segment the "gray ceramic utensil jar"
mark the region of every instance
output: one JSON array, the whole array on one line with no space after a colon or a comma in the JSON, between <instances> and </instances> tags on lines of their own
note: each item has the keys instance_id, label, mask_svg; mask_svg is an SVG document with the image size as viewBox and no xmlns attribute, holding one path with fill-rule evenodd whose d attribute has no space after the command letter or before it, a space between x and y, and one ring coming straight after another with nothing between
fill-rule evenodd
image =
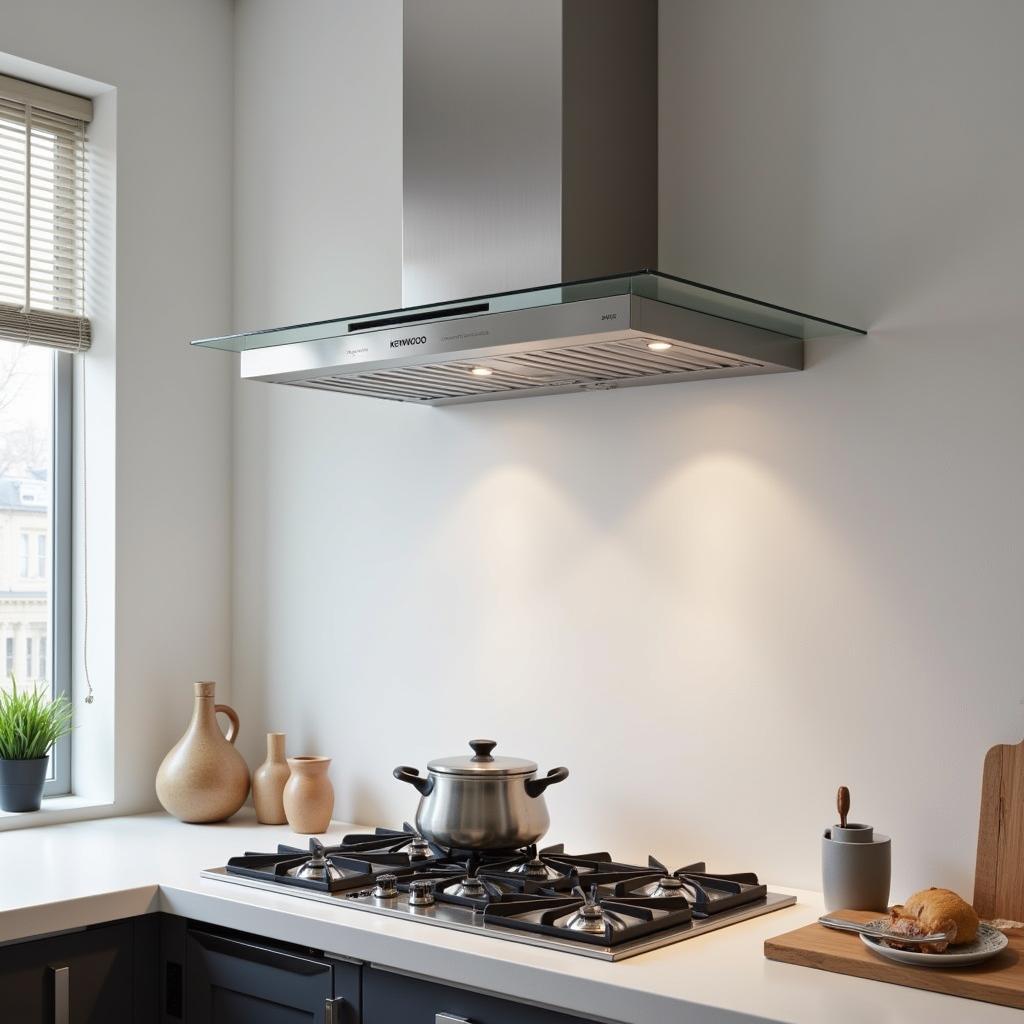
<instances>
[{"instance_id":1,"label":"gray ceramic utensil jar","mask_svg":"<svg viewBox=\"0 0 1024 1024\"><path fill-rule=\"evenodd\" d=\"M871 825L848 823L847 827L835 826L825 830L822 841L822 871L824 900L827 911L847 909L885 912L888 906L891 868L891 843L889 837L874 833Z\"/></svg>"}]
</instances>

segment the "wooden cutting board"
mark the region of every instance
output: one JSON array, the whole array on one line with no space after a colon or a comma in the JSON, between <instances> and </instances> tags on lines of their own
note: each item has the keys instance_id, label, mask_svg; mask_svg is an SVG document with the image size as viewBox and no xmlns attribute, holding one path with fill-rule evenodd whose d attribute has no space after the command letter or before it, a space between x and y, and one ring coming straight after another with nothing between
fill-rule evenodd
<instances>
[{"instance_id":1,"label":"wooden cutting board","mask_svg":"<svg viewBox=\"0 0 1024 1024\"><path fill-rule=\"evenodd\" d=\"M1009 947L986 962L973 966L952 968L913 967L890 961L870 951L856 934L840 932L815 923L765 941L764 951L767 959L868 979L1024 1009L1024 929L1009 931ZM878 912L843 911L839 916L862 922L878 919Z\"/></svg>"},{"instance_id":2,"label":"wooden cutting board","mask_svg":"<svg viewBox=\"0 0 1024 1024\"><path fill-rule=\"evenodd\" d=\"M974 907L983 918L1002 918L1024 922L1024 741L1016 745L996 745L988 751L984 764L974 897Z\"/></svg>"}]
</instances>

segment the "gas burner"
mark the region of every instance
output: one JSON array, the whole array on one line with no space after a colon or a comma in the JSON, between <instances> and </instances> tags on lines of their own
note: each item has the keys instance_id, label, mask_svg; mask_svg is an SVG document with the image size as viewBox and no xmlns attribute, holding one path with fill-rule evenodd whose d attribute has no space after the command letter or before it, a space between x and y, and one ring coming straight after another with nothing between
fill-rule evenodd
<instances>
[{"instance_id":1,"label":"gas burner","mask_svg":"<svg viewBox=\"0 0 1024 1024\"><path fill-rule=\"evenodd\" d=\"M397 876L394 874L386 873L377 876L376 884L370 894L377 899L398 899Z\"/></svg>"},{"instance_id":2,"label":"gas burner","mask_svg":"<svg viewBox=\"0 0 1024 1024\"><path fill-rule=\"evenodd\" d=\"M477 875L468 875L462 879L453 887L447 890L451 895L463 897L469 899L484 899L487 895L487 891L483 882Z\"/></svg>"},{"instance_id":3,"label":"gas burner","mask_svg":"<svg viewBox=\"0 0 1024 1024\"><path fill-rule=\"evenodd\" d=\"M579 867L560 856L562 847L555 847L538 853L536 846L531 846L524 849L519 856L509 859L501 859L480 865L479 871L491 878L499 877L512 878L518 881L567 890L573 883L576 876L593 870L588 860Z\"/></svg>"},{"instance_id":4,"label":"gas burner","mask_svg":"<svg viewBox=\"0 0 1024 1024\"><path fill-rule=\"evenodd\" d=\"M287 874L292 877L306 880L327 882L339 880L344 877L342 872L327 859L327 848L315 838L310 838L310 858L295 867L288 869Z\"/></svg>"},{"instance_id":5,"label":"gas burner","mask_svg":"<svg viewBox=\"0 0 1024 1024\"><path fill-rule=\"evenodd\" d=\"M407 851L410 861L417 861L431 858L432 852L429 843L421 836L417 834L413 836L412 840L408 844Z\"/></svg>"},{"instance_id":6,"label":"gas burner","mask_svg":"<svg viewBox=\"0 0 1024 1024\"><path fill-rule=\"evenodd\" d=\"M549 866L537 856L509 869L507 873L522 876L532 881L544 881L561 877L561 873Z\"/></svg>"},{"instance_id":7,"label":"gas burner","mask_svg":"<svg viewBox=\"0 0 1024 1024\"><path fill-rule=\"evenodd\" d=\"M642 886L635 890L635 895L651 898L671 898L685 895L683 880L675 876L667 875L654 882Z\"/></svg>"},{"instance_id":8,"label":"gas burner","mask_svg":"<svg viewBox=\"0 0 1024 1024\"><path fill-rule=\"evenodd\" d=\"M593 885L587 894L578 886L572 892L583 901L582 905L573 913L563 920L557 920L553 923L558 927L564 927L571 931L580 932L597 935L604 935L609 931L621 931L627 927L627 923L623 918L611 911L606 911L598 899L597 886Z\"/></svg>"},{"instance_id":9,"label":"gas burner","mask_svg":"<svg viewBox=\"0 0 1024 1024\"><path fill-rule=\"evenodd\" d=\"M427 879L417 879L409 882L409 893L408 902L410 906L417 907L431 906L436 902L435 893L435 881Z\"/></svg>"}]
</instances>

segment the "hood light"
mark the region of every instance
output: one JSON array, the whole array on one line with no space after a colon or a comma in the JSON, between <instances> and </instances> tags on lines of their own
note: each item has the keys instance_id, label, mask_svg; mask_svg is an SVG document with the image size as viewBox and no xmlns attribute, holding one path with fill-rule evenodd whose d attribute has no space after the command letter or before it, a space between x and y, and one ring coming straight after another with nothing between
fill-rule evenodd
<instances>
[{"instance_id":1,"label":"hood light","mask_svg":"<svg viewBox=\"0 0 1024 1024\"><path fill-rule=\"evenodd\" d=\"M493 370L484 366L476 366L471 368L470 373L475 376L480 377L486 377L492 375Z\"/></svg>"},{"instance_id":2,"label":"hood light","mask_svg":"<svg viewBox=\"0 0 1024 1024\"><path fill-rule=\"evenodd\" d=\"M647 343L647 348L652 351L659 352L666 351L674 347L671 343L664 341L651 341Z\"/></svg>"}]
</instances>

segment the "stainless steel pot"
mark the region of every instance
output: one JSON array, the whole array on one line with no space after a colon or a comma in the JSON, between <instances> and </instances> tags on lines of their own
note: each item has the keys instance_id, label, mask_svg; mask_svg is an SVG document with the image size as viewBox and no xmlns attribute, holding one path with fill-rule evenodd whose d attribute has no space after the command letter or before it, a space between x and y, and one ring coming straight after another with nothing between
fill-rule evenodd
<instances>
[{"instance_id":1,"label":"stainless steel pot","mask_svg":"<svg viewBox=\"0 0 1024 1024\"><path fill-rule=\"evenodd\" d=\"M565 780L569 773L566 767L553 768L545 777L536 778L536 762L510 757L493 757L492 752L497 743L491 740L471 740L472 755L433 760L427 764L428 775L423 778L415 768L400 766L394 770L394 777L413 786L421 795L415 821L417 829L426 839L443 847L473 850L512 850L535 843L546 834L550 821L543 794L549 786Z\"/></svg>"}]
</instances>

